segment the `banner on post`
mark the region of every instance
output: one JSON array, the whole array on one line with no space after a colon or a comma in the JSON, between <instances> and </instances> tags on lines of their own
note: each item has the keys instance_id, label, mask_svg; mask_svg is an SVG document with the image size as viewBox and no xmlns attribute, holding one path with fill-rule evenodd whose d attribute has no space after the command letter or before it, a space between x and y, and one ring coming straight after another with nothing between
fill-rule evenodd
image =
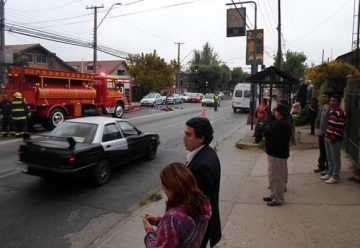
<instances>
[{"instance_id":1,"label":"banner on post","mask_svg":"<svg viewBox=\"0 0 360 248\"><path fill-rule=\"evenodd\" d=\"M227 9L227 37L245 36L246 24L245 19L246 21L246 10L245 8L241 8L235 9L237 8L230 8L232 9Z\"/></svg>"},{"instance_id":2,"label":"banner on post","mask_svg":"<svg viewBox=\"0 0 360 248\"><path fill-rule=\"evenodd\" d=\"M254 62L255 56L257 61L257 65L261 65L263 64L263 60L264 40L264 30L262 29L257 29L256 32L256 40L254 36L255 31L253 30L248 30L246 33L247 40L246 51L246 64L251 66ZM256 41L256 45L255 47L255 43ZM256 50L255 52L255 48L256 46Z\"/></svg>"}]
</instances>

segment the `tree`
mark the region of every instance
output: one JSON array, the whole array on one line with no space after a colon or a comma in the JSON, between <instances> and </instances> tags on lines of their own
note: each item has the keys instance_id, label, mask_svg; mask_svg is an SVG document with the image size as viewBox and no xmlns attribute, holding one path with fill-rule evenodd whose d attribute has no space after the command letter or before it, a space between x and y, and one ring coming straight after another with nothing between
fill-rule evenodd
<instances>
[{"instance_id":1,"label":"tree","mask_svg":"<svg viewBox=\"0 0 360 248\"><path fill-rule=\"evenodd\" d=\"M13 64L19 66L28 66L28 59L27 55L20 53L14 53L13 58Z\"/></svg>"},{"instance_id":2,"label":"tree","mask_svg":"<svg viewBox=\"0 0 360 248\"><path fill-rule=\"evenodd\" d=\"M234 67L231 73L231 79L230 88L234 88L236 84L244 81L245 79L246 78L250 76L250 74L246 72L245 73L241 67Z\"/></svg>"},{"instance_id":3,"label":"tree","mask_svg":"<svg viewBox=\"0 0 360 248\"><path fill-rule=\"evenodd\" d=\"M164 89L173 85L175 81L176 72L177 64L175 60L172 60L169 64L165 62L165 60L157 55L156 50L152 53L148 54L143 54L130 55L128 60L125 65L125 67L134 78L137 83L143 88L145 92L154 91L160 91Z\"/></svg>"},{"instance_id":4,"label":"tree","mask_svg":"<svg viewBox=\"0 0 360 248\"><path fill-rule=\"evenodd\" d=\"M201 50L194 50L194 54L192 59L190 62L190 70L193 76L190 79L191 83L197 85L198 91L207 92L213 92L217 90L223 88L223 83L229 79L229 68L225 65L220 65L220 61L218 59L218 55L210 45L207 41L203 46Z\"/></svg>"},{"instance_id":5,"label":"tree","mask_svg":"<svg viewBox=\"0 0 360 248\"><path fill-rule=\"evenodd\" d=\"M346 85L348 75L352 75L360 79L360 74L359 70L355 67L349 64L337 61L333 61L329 63L325 63L315 67L309 68L306 71L306 77L312 80L314 84L315 90L315 97L323 92L329 91L331 92L335 92L343 97L344 89Z\"/></svg>"},{"instance_id":6,"label":"tree","mask_svg":"<svg viewBox=\"0 0 360 248\"><path fill-rule=\"evenodd\" d=\"M307 58L307 57L302 51L301 53L295 52L288 50L285 54L285 59L282 59L282 64L281 69L286 72L293 77L299 79L304 76L304 72L306 68L306 66L305 62ZM274 55L274 66L278 65L278 57Z\"/></svg>"}]
</instances>

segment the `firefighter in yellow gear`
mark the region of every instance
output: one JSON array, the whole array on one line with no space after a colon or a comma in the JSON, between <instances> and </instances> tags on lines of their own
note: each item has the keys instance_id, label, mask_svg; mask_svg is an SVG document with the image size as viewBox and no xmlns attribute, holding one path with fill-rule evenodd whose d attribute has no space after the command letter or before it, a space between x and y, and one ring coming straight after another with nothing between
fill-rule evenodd
<instances>
[{"instance_id":1,"label":"firefighter in yellow gear","mask_svg":"<svg viewBox=\"0 0 360 248\"><path fill-rule=\"evenodd\" d=\"M214 111L217 111L218 106L219 102L219 98L218 95L214 94L213 98L214 100Z\"/></svg>"},{"instance_id":2,"label":"firefighter in yellow gear","mask_svg":"<svg viewBox=\"0 0 360 248\"><path fill-rule=\"evenodd\" d=\"M12 125L11 124L12 120L11 113L11 102L8 97L8 95L4 95L0 107L2 115L2 128L0 134L0 136L7 136L10 134Z\"/></svg>"},{"instance_id":3,"label":"firefighter in yellow gear","mask_svg":"<svg viewBox=\"0 0 360 248\"><path fill-rule=\"evenodd\" d=\"M11 103L11 107L12 121L16 137L21 137L26 130L27 128L27 118L28 118L30 114L27 106L23 100L20 92L16 92L14 95L14 99Z\"/></svg>"}]
</instances>

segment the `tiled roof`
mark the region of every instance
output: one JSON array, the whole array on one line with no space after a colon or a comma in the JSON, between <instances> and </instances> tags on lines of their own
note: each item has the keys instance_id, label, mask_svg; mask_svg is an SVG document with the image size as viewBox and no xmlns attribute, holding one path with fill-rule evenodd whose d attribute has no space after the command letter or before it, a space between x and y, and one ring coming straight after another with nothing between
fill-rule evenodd
<instances>
[{"instance_id":1,"label":"tiled roof","mask_svg":"<svg viewBox=\"0 0 360 248\"><path fill-rule=\"evenodd\" d=\"M41 47L41 45L37 43L38 44L29 44L13 45L7 45L4 47L12 50L12 51L16 53L16 52L20 52L26 50L37 47Z\"/></svg>"}]
</instances>

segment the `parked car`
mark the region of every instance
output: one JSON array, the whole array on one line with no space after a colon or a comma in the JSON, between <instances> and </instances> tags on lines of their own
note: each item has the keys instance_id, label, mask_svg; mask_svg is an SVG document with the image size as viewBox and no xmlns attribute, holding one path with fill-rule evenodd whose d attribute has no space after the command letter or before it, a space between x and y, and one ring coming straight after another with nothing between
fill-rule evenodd
<instances>
[{"instance_id":1,"label":"parked car","mask_svg":"<svg viewBox=\"0 0 360 248\"><path fill-rule=\"evenodd\" d=\"M150 93L145 96L140 100L140 104L143 106L153 106L161 104L164 104L166 100L166 96L162 96L158 93L152 92L154 93Z\"/></svg>"},{"instance_id":2,"label":"parked car","mask_svg":"<svg viewBox=\"0 0 360 248\"><path fill-rule=\"evenodd\" d=\"M166 99L166 103L174 104L181 103L182 103L182 99L180 95L178 94L174 94L172 95L167 97Z\"/></svg>"},{"instance_id":3,"label":"parked car","mask_svg":"<svg viewBox=\"0 0 360 248\"><path fill-rule=\"evenodd\" d=\"M204 96L202 93L193 93L189 96L188 101L188 102L195 103L201 103L202 100Z\"/></svg>"},{"instance_id":4,"label":"parked car","mask_svg":"<svg viewBox=\"0 0 360 248\"><path fill-rule=\"evenodd\" d=\"M186 92L184 93L183 93L180 95L182 100L182 102L188 102L188 100L189 96L193 93Z\"/></svg>"},{"instance_id":5,"label":"parked car","mask_svg":"<svg viewBox=\"0 0 360 248\"><path fill-rule=\"evenodd\" d=\"M67 176L84 175L97 185L102 185L106 183L110 176L111 168L143 156L151 160L155 158L158 145L160 143L158 134L148 133L144 133L128 122L120 119L109 117L93 116L66 120L45 136L41 136L40 139L33 140L28 133L24 135L24 143L19 148L19 159L18 163L22 172L28 174L44 177L55 176Z\"/></svg>"},{"instance_id":6,"label":"parked car","mask_svg":"<svg viewBox=\"0 0 360 248\"><path fill-rule=\"evenodd\" d=\"M214 106L215 103L214 98L214 94L210 93L209 94L205 94L204 98L202 100L202 106ZM220 98L219 98L217 103L218 105L219 107L220 105Z\"/></svg>"}]
</instances>

